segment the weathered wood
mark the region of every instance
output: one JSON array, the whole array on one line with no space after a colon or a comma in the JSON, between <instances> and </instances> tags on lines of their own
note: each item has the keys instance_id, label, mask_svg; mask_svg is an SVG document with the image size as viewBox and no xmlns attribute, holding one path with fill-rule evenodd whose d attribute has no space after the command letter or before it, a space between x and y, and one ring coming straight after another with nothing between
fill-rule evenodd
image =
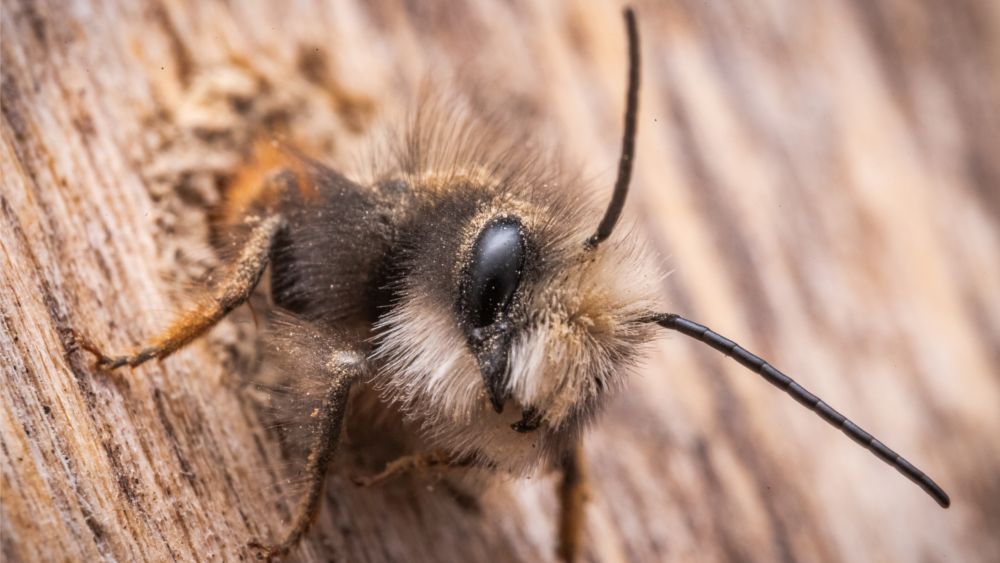
<instances>
[{"instance_id":1,"label":"weathered wood","mask_svg":"<svg viewBox=\"0 0 1000 563\"><path fill-rule=\"evenodd\" d=\"M643 40L644 74L634 189L624 214L664 257L665 289L677 312L707 325L760 354L930 474L952 495L953 507L944 512L916 487L760 379L702 346L668 334L586 442L591 491L584 556L598 561L887 561L1000 559L1000 143L1000 11L989 1L690 3L636 6ZM523 116L560 143L609 198L619 146L626 57L618 3L358 3L2 1L0 264L0 509L3 558L7 561L250 560L250 539L277 540L286 523L277 447L240 385L238 373L253 362L255 332L247 311L164 362L107 375L82 354L65 358L59 329L71 326L120 351L154 334L183 302L175 293L216 265L209 213L258 132L276 130L344 170L380 115L394 115L413 101L427 76L471 95L516 102ZM489 489L415 486L415 479L376 489L357 489L345 475L333 475L316 529L291 560L429 561L554 560L556 498L551 475L517 483L498 478Z\"/></svg>"}]
</instances>

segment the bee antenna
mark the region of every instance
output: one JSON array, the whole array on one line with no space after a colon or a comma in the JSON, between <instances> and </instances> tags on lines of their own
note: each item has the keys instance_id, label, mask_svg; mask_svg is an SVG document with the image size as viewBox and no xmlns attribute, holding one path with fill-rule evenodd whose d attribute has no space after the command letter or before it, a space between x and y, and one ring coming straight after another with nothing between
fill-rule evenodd
<instances>
[{"instance_id":1,"label":"bee antenna","mask_svg":"<svg viewBox=\"0 0 1000 563\"><path fill-rule=\"evenodd\" d=\"M732 341L705 327L674 314L660 314L650 320L665 328L674 330L700 341L732 358L740 364L761 376L835 427L841 430L849 437L919 486L943 508L949 508L950 498L932 479L821 400L788 377L760 358L741 347Z\"/></svg>"},{"instance_id":2,"label":"bee antenna","mask_svg":"<svg viewBox=\"0 0 1000 563\"><path fill-rule=\"evenodd\" d=\"M624 206L632 173L637 128L638 100L640 81L640 64L639 41L636 20L633 10L629 7L624 10L629 44L629 72L625 118L625 126L618 175L611 202L596 232L585 242L585 248L590 251L609 237L618 221Z\"/></svg>"}]
</instances>

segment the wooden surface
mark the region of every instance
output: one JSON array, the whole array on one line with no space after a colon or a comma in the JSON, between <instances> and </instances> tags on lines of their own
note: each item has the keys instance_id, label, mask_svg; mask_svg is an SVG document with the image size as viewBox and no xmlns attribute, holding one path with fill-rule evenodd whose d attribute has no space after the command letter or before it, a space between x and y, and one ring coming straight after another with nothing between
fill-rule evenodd
<instances>
[{"instance_id":1,"label":"wooden surface","mask_svg":"<svg viewBox=\"0 0 1000 563\"><path fill-rule=\"evenodd\" d=\"M677 312L706 324L765 357L928 473L952 495L952 509L942 510L916 487L759 378L680 335L667 335L586 442L593 487L583 555L593 561L1000 561L1000 214L1000 7L988 0L709 2L637 3L643 43L644 77L636 175L626 214L662 257L665 291ZM185 301L181 289L200 282L216 263L208 214L259 131L277 131L342 170L351 167L367 133L411 104L427 80L521 107L520 119L557 144L609 196L616 164L624 96L625 40L617 2L344 3L51 1L3 0L0 225L0 463L0 536L4 561L248 561L250 538L277 539L287 515L275 465L278 449L239 381L253 363L255 330L246 309L170 360L109 376L78 354L66 359L58 328L76 327L118 351L153 335ZM333 475L316 529L292 561L533 561L554 559L556 509L552 475L459 490L408 481L364 491Z\"/></svg>"}]
</instances>

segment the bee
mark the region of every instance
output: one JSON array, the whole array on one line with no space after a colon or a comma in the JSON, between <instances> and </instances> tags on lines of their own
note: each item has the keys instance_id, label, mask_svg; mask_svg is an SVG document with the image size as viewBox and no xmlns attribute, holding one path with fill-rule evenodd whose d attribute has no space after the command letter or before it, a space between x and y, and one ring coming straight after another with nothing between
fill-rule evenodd
<instances>
[{"instance_id":1,"label":"bee","mask_svg":"<svg viewBox=\"0 0 1000 563\"><path fill-rule=\"evenodd\" d=\"M265 180L240 186L230 198L231 221L241 223L248 234L231 270L214 296L183 315L154 340L126 355L108 355L84 336L74 332L72 348L90 351L101 365L110 370L168 356L200 336L249 298L270 267L269 290L274 305L292 319L279 337L290 355L308 357L317 402L307 418L307 486L289 529L278 543L250 542L268 560L292 551L308 531L321 500L324 481L338 448L350 403L397 414L420 431L412 438L437 464L478 467L521 477L543 466L561 470L559 556L571 562L577 554L585 498L580 448L584 431L623 387L627 376L661 328L677 331L722 352L782 390L913 481L946 509L950 497L921 471L765 361L704 326L666 311L657 287L658 276L647 267L649 251L632 235L616 231L628 192L635 152L640 76L639 36L634 12L625 9L630 63L622 151L611 201L604 210L579 195L579 181L556 168L502 119L418 111L407 136L370 183L359 183L290 149L265 147L257 161ZM387 473L417 462L389 464Z\"/></svg>"}]
</instances>

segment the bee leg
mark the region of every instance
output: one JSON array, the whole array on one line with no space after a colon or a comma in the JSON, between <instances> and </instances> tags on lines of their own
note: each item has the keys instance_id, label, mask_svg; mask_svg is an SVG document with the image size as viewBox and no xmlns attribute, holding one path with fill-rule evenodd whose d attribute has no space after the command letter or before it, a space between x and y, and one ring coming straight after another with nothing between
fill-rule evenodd
<instances>
[{"instance_id":1,"label":"bee leg","mask_svg":"<svg viewBox=\"0 0 1000 563\"><path fill-rule=\"evenodd\" d=\"M286 554L299 543L317 517L328 468L338 447L348 398L352 384L363 376L368 366L364 355L357 352L342 351L334 353L326 366L330 379L322 404L316 414L317 421L312 430L312 441L306 469L308 488L296 511L292 528L280 544L269 545L254 541L249 542L248 546L261 552L265 560L270 561L275 557Z\"/></svg>"},{"instance_id":2,"label":"bee leg","mask_svg":"<svg viewBox=\"0 0 1000 563\"><path fill-rule=\"evenodd\" d=\"M353 480L356 485L367 488L379 485L397 476L416 470L423 470L433 467L446 469L471 466L471 459L455 459L446 451L439 449L429 452L425 451L403 456L389 463L383 471L371 477L360 477Z\"/></svg>"},{"instance_id":3,"label":"bee leg","mask_svg":"<svg viewBox=\"0 0 1000 563\"><path fill-rule=\"evenodd\" d=\"M69 337L67 348L69 353L81 348L95 356L98 364L113 369L126 365L133 367L140 365L153 358L165 358L205 333L215 325L227 314L247 300L266 269L275 237L284 226L284 221L280 215L271 215L258 220L252 229L248 240L244 246L235 267L223 283L218 294L185 313L163 332L146 346L129 355L115 356L106 355L98 346L72 328L64 331Z\"/></svg>"},{"instance_id":4,"label":"bee leg","mask_svg":"<svg viewBox=\"0 0 1000 563\"><path fill-rule=\"evenodd\" d=\"M582 443L578 445L564 455L560 462L562 470L562 478L558 491L560 508L559 519L559 535L558 558L567 563L575 562L579 550L585 515L585 505L589 498L585 462L583 454Z\"/></svg>"}]
</instances>

